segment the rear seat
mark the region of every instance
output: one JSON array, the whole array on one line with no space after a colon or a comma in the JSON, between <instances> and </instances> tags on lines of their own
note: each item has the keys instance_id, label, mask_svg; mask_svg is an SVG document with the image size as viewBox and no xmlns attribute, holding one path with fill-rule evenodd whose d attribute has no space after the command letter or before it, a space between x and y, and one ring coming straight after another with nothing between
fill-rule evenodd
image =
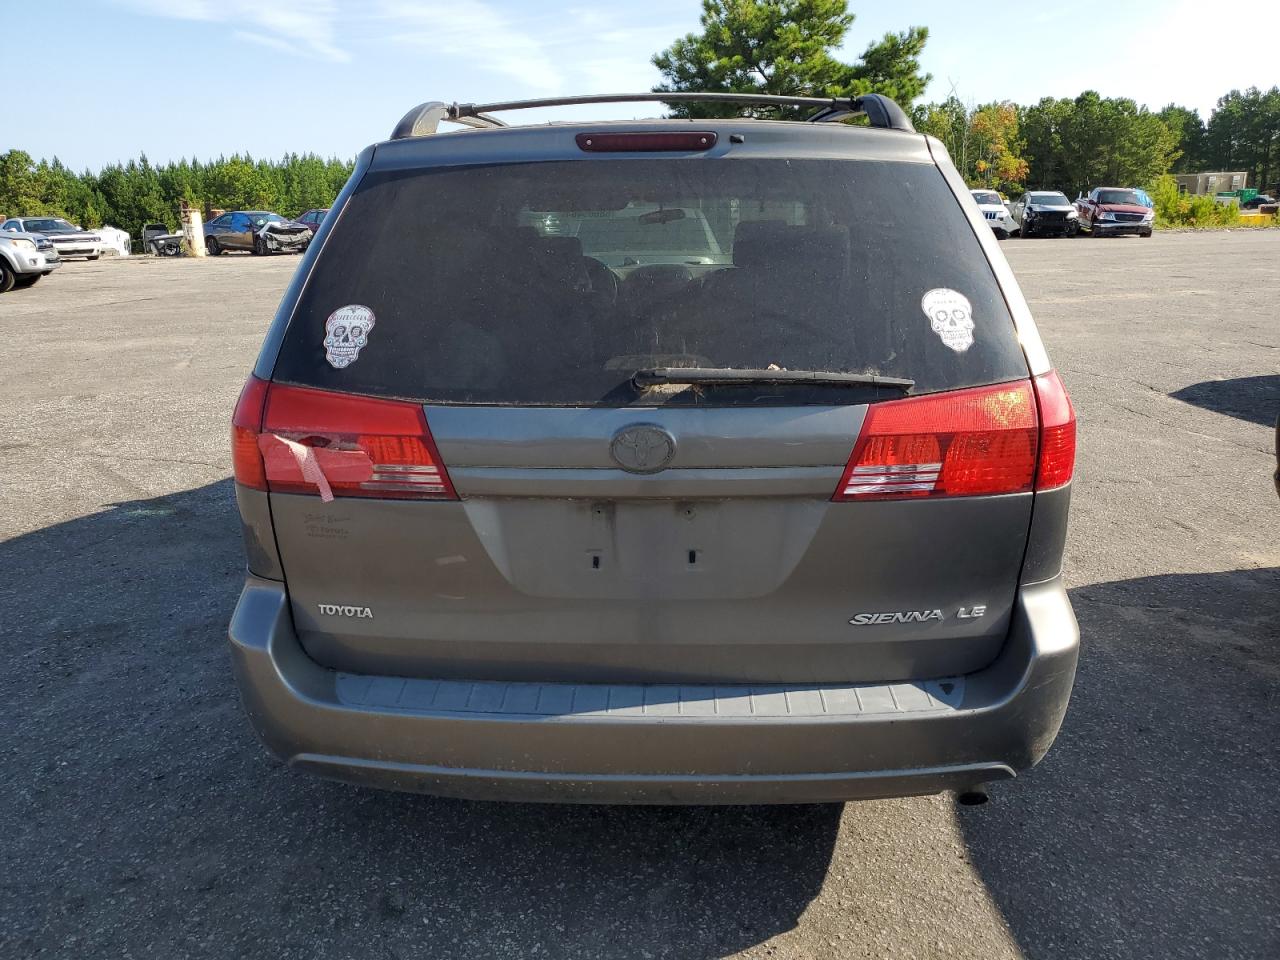
<instances>
[{"instance_id":1,"label":"rear seat","mask_svg":"<svg viewBox=\"0 0 1280 960\"><path fill-rule=\"evenodd\" d=\"M736 227L733 249L733 267L707 275L694 308L694 321L704 344L716 344L714 363L730 366L767 366L771 361L785 365L823 367L840 360L838 345L848 342L847 299L850 243L848 229L842 226L790 226L779 220L743 221ZM803 335L790 341L785 356L779 353L776 336L771 327L794 328ZM775 322L764 326L751 322L758 318ZM830 330L831 338L811 336ZM680 324L687 332L689 324L687 317ZM744 336L745 330L756 330L755 336Z\"/></svg>"}]
</instances>

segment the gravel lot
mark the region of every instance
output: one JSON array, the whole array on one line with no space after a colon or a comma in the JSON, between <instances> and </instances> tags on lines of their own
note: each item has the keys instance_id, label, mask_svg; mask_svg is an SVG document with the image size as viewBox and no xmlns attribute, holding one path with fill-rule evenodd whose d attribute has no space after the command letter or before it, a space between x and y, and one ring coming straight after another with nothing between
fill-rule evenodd
<instances>
[{"instance_id":1,"label":"gravel lot","mask_svg":"<svg viewBox=\"0 0 1280 960\"><path fill-rule=\"evenodd\" d=\"M1280 405L1280 232L1160 235L1150 240L1009 241L1005 246L1079 410L1081 445L1067 572L1085 643L1075 699L1058 743L1035 772L994 789L991 805L960 809L949 796L826 807L697 809L501 806L370 792L292 774L264 754L239 711L223 637L242 573L225 437L231 407L296 258L71 262L32 289L0 296L6 374L0 381L0 638L4 653L1 817L0 957L149 958L669 957L1260 958L1280 957L1280 722L1280 504L1271 485L1273 424Z\"/></svg>"}]
</instances>

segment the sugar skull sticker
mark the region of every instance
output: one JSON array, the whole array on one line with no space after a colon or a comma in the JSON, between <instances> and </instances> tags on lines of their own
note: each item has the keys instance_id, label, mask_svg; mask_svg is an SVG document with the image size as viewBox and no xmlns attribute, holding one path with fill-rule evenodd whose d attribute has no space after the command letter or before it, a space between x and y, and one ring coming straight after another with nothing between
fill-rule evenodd
<instances>
[{"instance_id":1,"label":"sugar skull sticker","mask_svg":"<svg viewBox=\"0 0 1280 960\"><path fill-rule=\"evenodd\" d=\"M375 315L371 309L362 305L346 305L337 309L326 318L324 343L327 361L335 368L344 369L357 359L362 348L367 345L370 332L375 324Z\"/></svg>"},{"instance_id":2,"label":"sugar skull sticker","mask_svg":"<svg viewBox=\"0 0 1280 960\"><path fill-rule=\"evenodd\" d=\"M922 310L929 319L933 330L947 347L957 352L965 352L974 342L974 323L971 304L963 294L948 288L934 288L925 293L921 301Z\"/></svg>"}]
</instances>

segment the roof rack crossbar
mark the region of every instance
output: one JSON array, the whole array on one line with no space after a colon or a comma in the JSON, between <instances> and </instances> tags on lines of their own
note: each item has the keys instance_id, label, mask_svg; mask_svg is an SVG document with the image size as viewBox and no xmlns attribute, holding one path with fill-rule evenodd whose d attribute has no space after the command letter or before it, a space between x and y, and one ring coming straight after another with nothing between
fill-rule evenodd
<instances>
[{"instance_id":1,"label":"roof rack crossbar","mask_svg":"<svg viewBox=\"0 0 1280 960\"><path fill-rule=\"evenodd\" d=\"M873 127L913 132L914 128L902 108L890 98L876 94L844 98L786 96L759 94L712 92L645 92L630 94L603 94L498 102L482 104L432 101L421 104L411 110L400 120L392 134L392 139L404 139L434 134L442 120L480 128L504 127L505 123L489 114L502 111L603 103L646 102L682 103L713 102L768 106L813 107L816 111L806 119L811 122L828 122L856 115L865 115Z\"/></svg>"}]
</instances>

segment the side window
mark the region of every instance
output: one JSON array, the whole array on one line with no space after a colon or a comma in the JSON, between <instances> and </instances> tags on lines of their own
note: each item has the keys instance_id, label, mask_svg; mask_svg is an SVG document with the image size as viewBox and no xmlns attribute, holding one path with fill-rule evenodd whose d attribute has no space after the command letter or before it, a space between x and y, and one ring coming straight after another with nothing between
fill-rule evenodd
<instances>
[{"instance_id":1,"label":"side window","mask_svg":"<svg viewBox=\"0 0 1280 960\"><path fill-rule=\"evenodd\" d=\"M232 216L231 225L232 229L239 231L247 230L250 226L250 218L245 214L236 214Z\"/></svg>"},{"instance_id":2,"label":"side window","mask_svg":"<svg viewBox=\"0 0 1280 960\"><path fill-rule=\"evenodd\" d=\"M230 218L228 214L224 214L219 216L210 222L210 226L227 226Z\"/></svg>"}]
</instances>

